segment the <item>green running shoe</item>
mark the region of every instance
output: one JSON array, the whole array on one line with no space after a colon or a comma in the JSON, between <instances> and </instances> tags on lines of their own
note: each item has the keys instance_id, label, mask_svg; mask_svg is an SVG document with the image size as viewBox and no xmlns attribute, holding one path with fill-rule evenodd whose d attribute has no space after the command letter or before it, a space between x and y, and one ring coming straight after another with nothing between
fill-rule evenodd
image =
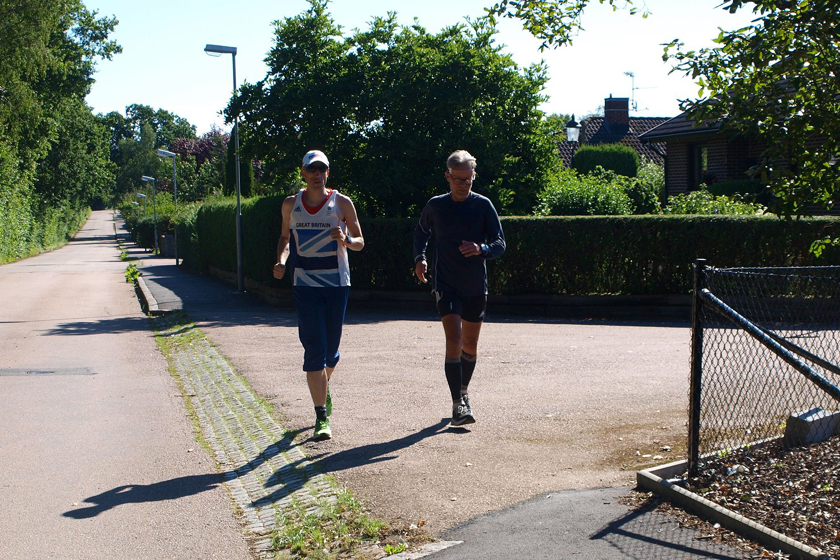
<instances>
[{"instance_id":1,"label":"green running shoe","mask_svg":"<svg viewBox=\"0 0 840 560\"><path fill-rule=\"evenodd\" d=\"M326 413L328 418L331 415L333 407L332 402L331 395L329 387L328 387L327 391L326 404Z\"/></svg>"},{"instance_id":2,"label":"green running shoe","mask_svg":"<svg viewBox=\"0 0 840 560\"><path fill-rule=\"evenodd\" d=\"M331 439L332 436L330 424L328 419L324 420L316 420L315 427L313 438L317 440L326 440Z\"/></svg>"}]
</instances>

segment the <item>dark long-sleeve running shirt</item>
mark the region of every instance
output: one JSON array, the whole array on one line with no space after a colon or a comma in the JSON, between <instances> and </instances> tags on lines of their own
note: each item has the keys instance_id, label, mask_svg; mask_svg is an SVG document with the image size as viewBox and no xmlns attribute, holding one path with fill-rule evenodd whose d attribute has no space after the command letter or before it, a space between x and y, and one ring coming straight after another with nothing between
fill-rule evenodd
<instances>
[{"instance_id":1,"label":"dark long-sleeve running shirt","mask_svg":"<svg viewBox=\"0 0 840 560\"><path fill-rule=\"evenodd\" d=\"M487 295L487 277L485 260L499 257L504 253L506 245L499 217L490 199L471 191L469 198L461 202L454 201L449 193L431 198L424 208L414 234L414 247L415 263L425 258L429 239L435 237L435 261L432 268L435 291L452 291L463 297ZM487 252L481 256L464 257L459 250L462 240L487 245Z\"/></svg>"}]
</instances>

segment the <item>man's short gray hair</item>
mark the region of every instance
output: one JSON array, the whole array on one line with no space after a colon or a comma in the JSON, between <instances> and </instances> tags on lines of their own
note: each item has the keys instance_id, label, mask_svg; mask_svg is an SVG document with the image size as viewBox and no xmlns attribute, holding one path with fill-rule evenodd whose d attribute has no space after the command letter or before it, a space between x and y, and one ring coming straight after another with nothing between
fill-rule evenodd
<instances>
[{"instance_id":1,"label":"man's short gray hair","mask_svg":"<svg viewBox=\"0 0 840 560\"><path fill-rule=\"evenodd\" d=\"M461 167L467 165L469 165L471 169L475 169L477 165L477 159L465 150L458 150L449 155L447 162L447 169L451 169L454 167Z\"/></svg>"}]
</instances>

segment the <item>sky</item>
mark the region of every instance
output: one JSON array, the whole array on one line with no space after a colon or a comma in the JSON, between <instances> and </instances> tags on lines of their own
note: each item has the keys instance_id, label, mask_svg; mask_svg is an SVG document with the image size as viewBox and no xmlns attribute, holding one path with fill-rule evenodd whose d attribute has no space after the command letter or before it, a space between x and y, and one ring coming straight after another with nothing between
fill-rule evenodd
<instances>
[{"instance_id":1,"label":"sky","mask_svg":"<svg viewBox=\"0 0 840 560\"><path fill-rule=\"evenodd\" d=\"M96 113L124 112L133 103L165 110L187 119L201 135L215 126L228 130L220 113L229 101L233 87L232 56L211 57L203 51L206 43L237 47L236 84L257 82L267 75L265 58L273 43L273 22L302 13L310 6L306 0L144 0L83 0L86 7L100 16L114 16L120 21L111 37L124 49L111 60L99 60L88 103ZM540 42L524 31L518 20L502 19L496 40L520 67L544 60L548 66L549 81L543 93L549 99L540 107L547 113L575 114L578 119L602 111L604 99L610 96L631 98L631 116L672 117L679 114L678 99L697 98L698 86L689 78L671 70L672 64L662 61L663 44L679 38L689 50L712 46L720 28L731 30L747 25L752 18L746 11L732 15L718 7L721 0L636 0L634 4L651 12L647 19L592 2L581 19L584 28L569 46L539 52ZM348 36L355 29L366 29L373 17L396 11L400 25L412 25L415 19L430 32L480 16L494 0L389 0L333 0L327 9Z\"/></svg>"}]
</instances>

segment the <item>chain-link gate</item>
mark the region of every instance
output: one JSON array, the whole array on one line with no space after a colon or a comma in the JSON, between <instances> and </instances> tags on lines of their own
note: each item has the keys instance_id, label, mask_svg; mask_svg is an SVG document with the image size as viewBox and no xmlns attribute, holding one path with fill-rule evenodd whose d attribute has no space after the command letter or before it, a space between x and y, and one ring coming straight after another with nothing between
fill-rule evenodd
<instances>
[{"instance_id":1,"label":"chain-link gate","mask_svg":"<svg viewBox=\"0 0 840 560\"><path fill-rule=\"evenodd\" d=\"M695 473L704 459L782 437L787 445L798 445L823 440L840 431L840 329L840 267L756 268L712 268L699 259L695 264L689 428L689 473Z\"/></svg>"}]
</instances>

